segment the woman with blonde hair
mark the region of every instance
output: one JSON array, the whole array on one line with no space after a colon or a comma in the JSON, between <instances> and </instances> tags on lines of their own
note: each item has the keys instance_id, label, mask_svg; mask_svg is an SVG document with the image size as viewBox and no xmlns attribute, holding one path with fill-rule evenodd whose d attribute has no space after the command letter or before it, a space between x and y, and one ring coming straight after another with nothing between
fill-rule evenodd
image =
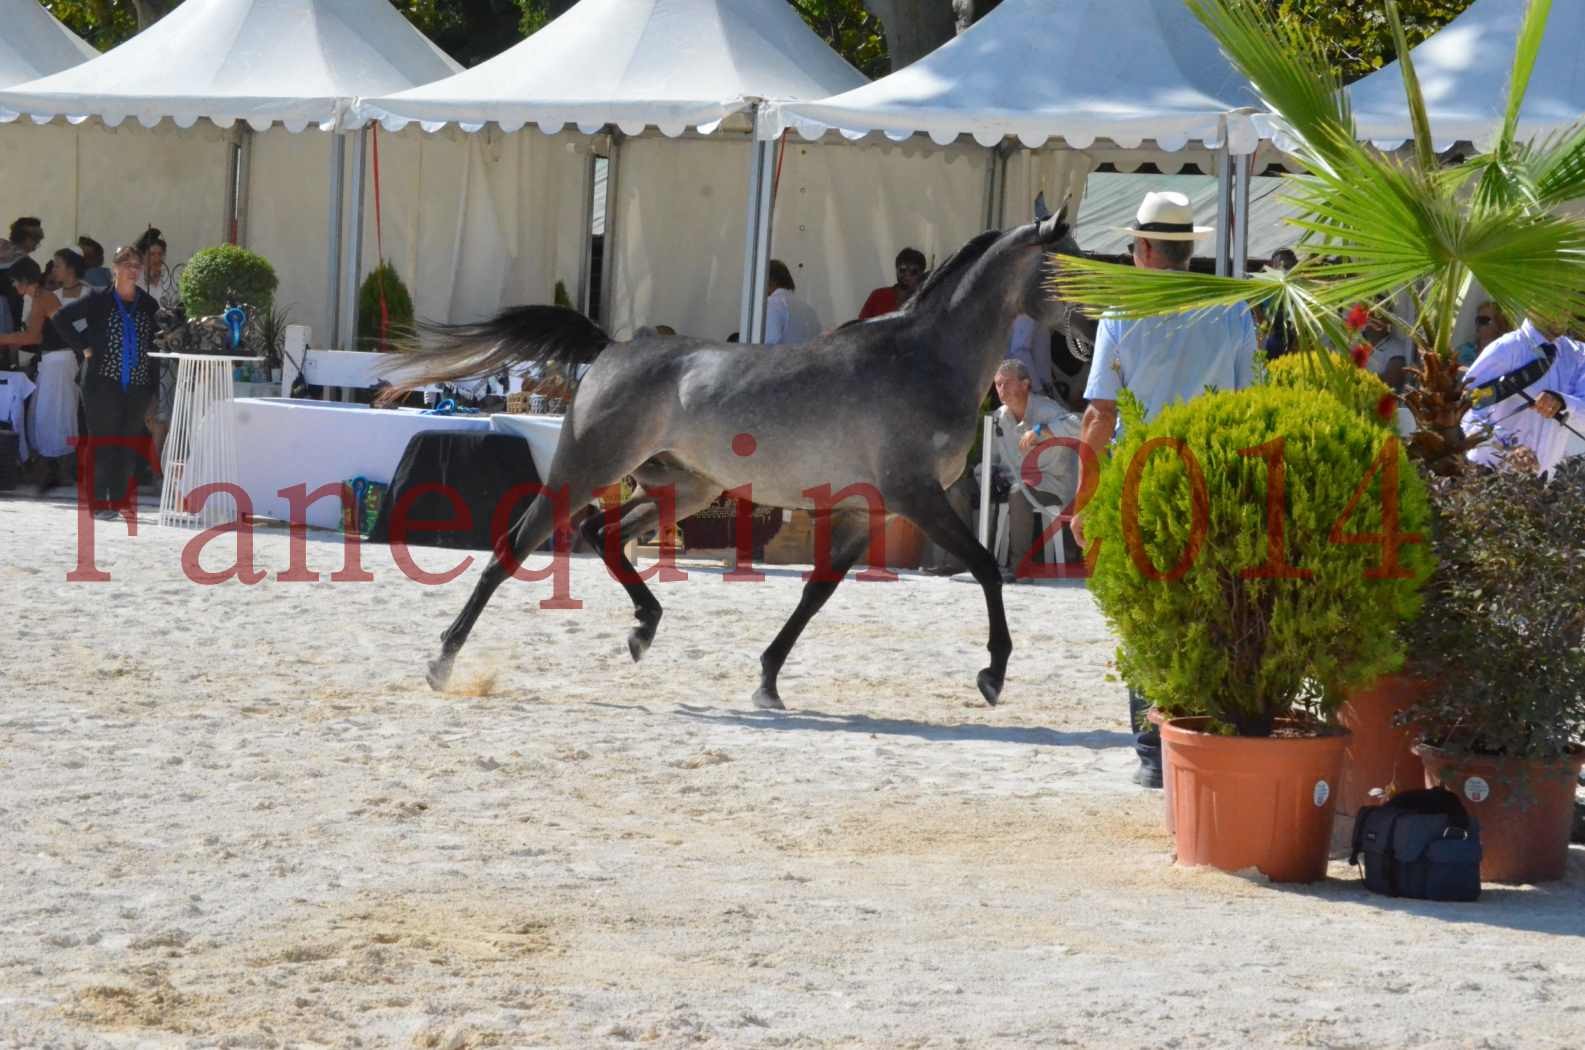
<instances>
[{"instance_id":1,"label":"woman with blonde hair","mask_svg":"<svg viewBox=\"0 0 1585 1050\"><path fill-rule=\"evenodd\" d=\"M90 439L120 439L94 446L90 504L98 504L101 516L115 516L109 507L121 505L127 500L136 440L143 435L143 415L154 392L157 373L149 356L153 350L158 303L137 284L142 268L142 254L134 247L122 247L115 251L112 262L114 282L110 289L89 296L57 311L51 321L59 336L87 357L82 394Z\"/></svg>"}]
</instances>

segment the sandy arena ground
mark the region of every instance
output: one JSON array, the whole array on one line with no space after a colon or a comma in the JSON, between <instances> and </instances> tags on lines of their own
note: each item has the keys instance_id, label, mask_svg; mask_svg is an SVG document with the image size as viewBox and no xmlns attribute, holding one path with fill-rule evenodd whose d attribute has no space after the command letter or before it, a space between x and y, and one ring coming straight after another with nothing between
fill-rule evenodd
<instances>
[{"instance_id":1,"label":"sandy arena ground","mask_svg":"<svg viewBox=\"0 0 1585 1050\"><path fill-rule=\"evenodd\" d=\"M0 663L7 683L0 732L0 1047L1310 1047L1578 1047L1585 1038L1585 852L1577 849L1568 882L1541 888L1491 888L1475 906L1397 902L1367 895L1341 862L1322 885L1296 888L1172 865L1157 795L1132 785L1123 688L1106 677L1113 640L1083 588L1027 585L1006 590L1017 650L1003 707L986 709L972 685L984 656L984 606L974 585L926 577L844 586L807 633L782 679L789 713L759 714L749 706L760 651L797 600L797 575L776 569L764 584L724 583L719 565L694 564L691 579L658 591L669 612L643 665L627 658L628 601L594 560L573 561L576 612L538 610L546 586L509 582L481 621L448 696L432 694L420 677L440 631L460 607L476 573L439 587L404 580L382 548L364 551L375 583L283 583L285 534L260 533L256 555L272 577L259 585L196 586L180 572L186 533L97 523L99 562L112 581L70 584L78 521L62 504L0 499ZM338 548L316 541L309 561L326 572L339 565ZM438 571L459 556L419 550L418 563Z\"/></svg>"}]
</instances>

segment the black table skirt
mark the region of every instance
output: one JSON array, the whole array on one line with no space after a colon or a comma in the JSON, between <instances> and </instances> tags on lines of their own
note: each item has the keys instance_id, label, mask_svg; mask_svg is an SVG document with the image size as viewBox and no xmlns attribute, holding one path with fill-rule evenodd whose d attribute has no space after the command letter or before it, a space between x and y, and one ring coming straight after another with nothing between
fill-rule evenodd
<instances>
[{"instance_id":1,"label":"black table skirt","mask_svg":"<svg viewBox=\"0 0 1585 1050\"><path fill-rule=\"evenodd\" d=\"M410 499L403 512L407 526L401 540L414 545L486 551L493 549L496 528L510 529L533 499L532 491L515 494L510 510L501 513L502 503L515 487L540 483L527 440L513 435L470 432L426 432L415 435L408 444L382 502L368 541L389 544L393 511L409 493L423 486L442 486L441 490L429 489ZM425 528L425 522L461 522L456 528Z\"/></svg>"}]
</instances>

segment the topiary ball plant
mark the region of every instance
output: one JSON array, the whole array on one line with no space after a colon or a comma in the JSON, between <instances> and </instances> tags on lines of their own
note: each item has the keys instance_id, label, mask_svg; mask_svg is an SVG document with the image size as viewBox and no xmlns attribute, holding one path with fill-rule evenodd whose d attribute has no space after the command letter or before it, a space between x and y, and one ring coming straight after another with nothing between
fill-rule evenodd
<instances>
[{"instance_id":1,"label":"topiary ball plant","mask_svg":"<svg viewBox=\"0 0 1585 1050\"><path fill-rule=\"evenodd\" d=\"M1294 391L1325 391L1367 421L1393 433L1397 431L1397 399L1385 382L1367 369L1328 351L1315 350L1288 354L1266 363L1267 381L1271 386ZM1328 354L1329 360L1321 360L1319 354Z\"/></svg>"},{"instance_id":2,"label":"topiary ball plant","mask_svg":"<svg viewBox=\"0 0 1585 1050\"><path fill-rule=\"evenodd\" d=\"M413 329L414 307L408 290L389 261L384 261L366 277L360 289L358 305L357 334L359 345L367 349L387 352L400 345L399 338ZM380 304L382 291L386 307L383 330Z\"/></svg>"},{"instance_id":3,"label":"topiary ball plant","mask_svg":"<svg viewBox=\"0 0 1585 1050\"><path fill-rule=\"evenodd\" d=\"M1430 512L1425 487L1396 439L1331 397L1266 385L1243 391L1208 393L1167 409L1146 425L1137 401L1123 395L1124 436L1102 467L1099 486L1082 515L1095 560L1089 587L1120 638L1119 666L1128 682L1169 712L1210 714L1224 731L1263 737L1298 706L1324 718L1341 703L1345 690L1400 667L1403 653L1396 628L1418 610L1418 590L1431 571Z\"/></svg>"},{"instance_id":4,"label":"topiary ball plant","mask_svg":"<svg viewBox=\"0 0 1585 1050\"><path fill-rule=\"evenodd\" d=\"M186 263L179 284L185 316L193 319L221 314L232 301L251 307L255 312L266 312L271 308L278 280L271 264L261 255L235 245L220 245L200 250Z\"/></svg>"}]
</instances>

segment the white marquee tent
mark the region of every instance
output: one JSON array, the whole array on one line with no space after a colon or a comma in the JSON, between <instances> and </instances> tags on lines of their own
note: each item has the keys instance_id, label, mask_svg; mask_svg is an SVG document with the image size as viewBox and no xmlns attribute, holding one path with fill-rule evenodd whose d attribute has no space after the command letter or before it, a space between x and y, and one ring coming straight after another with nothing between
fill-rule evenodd
<instances>
[{"instance_id":1,"label":"white marquee tent","mask_svg":"<svg viewBox=\"0 0 1585 1050\"><path fill-rule=\"evenodd\" d=\"M1410 52L1425 97L1436 149L1444 150L1463 140L1483 147L1502 123L1507 81L1528 0L1477 0L1462 14ZM1585 3L1576 0L1552 3L1550 18L1519 120L1519 140L1542 137L1574 125L1585 112ZM1399 63L1393 62L1352 85L1350 92L1359 136L1383 149L1395 149L1413 138Z\"/></svg>"},{"instance_id":2,"label":"white marquee tent","mask_svg":"<svg viewBox=\"0 0 1585 1050\"><path fill-rule=\"evenodd\" d=\"M361 99L354 114L395 131L414 121L431 130L451 123L471 132L489 124L508 134L532 124L549 134L570 125L586 136L614 128L617 134L597 147L613 161L607 172L610 191L605 292L607 324L622 335L643 324L669 323L683 330L724 335L742 314L742 250L751 149L746 131L762 98L818 98L862 84L865 79L814 35L784 0L584 0L539 32L495 58L446 80L385 97Z\"/></svg>"},{"instance_id":3,"label":"white marquee tent","mask_svg":"<svg viewBox=\"0 0 1585 1050\"><path fill-rule=\"evenodd\" d=\"M15 85L67 69L97 55L97 51L63 25L34 0L0 0L0 22L5 28L0 37L0 87Z\"/></svg>"},{"instance_id":4,"label":"white marquee tent","mask_svg":"<svg viewBox=\"0 0 1585 1050\"><path fill-rule=\"evenodd\" d=\"M967 138L1006 157L1017 143L1030 150L1008 165L1000 200L1020 201L1042 190L1054 206L1063 198L1080 199L1086 174L1104 160L1128 168L1147 158L1167 170L1177 170L1171 156L1187 150L1182 159L1206 162L1205 150L1251 155L1258 144L1252 123L1242 111L1258 104L1252 88L1221 54L1214 40L1182 3L1157 0L1007 0L959 36L907 68L836 97L769 105L759 119L759 136L768 139L792 130L809 139L837 131L851 139L876 132L896 141L922 134L943 145ZM1225 199L1231 197L1232 164L1222 163ZM1005 215L1005 221L1023 221L1026 215Z\"/></svg>"},{"instance_id":5,"label":"white marquee tent","mask_svg":"<svg viewBox=\"0 0 1585 1050\"><path fill-rule=\"evenodd\" d=\"M0 127L6 143L5 177L60 197L46 230L51 246L73 229L110 243L129 241L149 222L162 228L176 260L225 239L244 199L254 213L243 240L274 263L283 283L277 298L321 333L329 333L327 289L335 284L325 230L335 244L341 185L342 137L291 135L310 126L336 130L357 95L388 92L448 75L460 69L383 0L187 0L169 15L120 46L80 65L0 91L0 121L24 116L46 127ZM74 128L47 123L58 116L77 126L97 117L98 124Z\"/></svg>"}]
</instances>

